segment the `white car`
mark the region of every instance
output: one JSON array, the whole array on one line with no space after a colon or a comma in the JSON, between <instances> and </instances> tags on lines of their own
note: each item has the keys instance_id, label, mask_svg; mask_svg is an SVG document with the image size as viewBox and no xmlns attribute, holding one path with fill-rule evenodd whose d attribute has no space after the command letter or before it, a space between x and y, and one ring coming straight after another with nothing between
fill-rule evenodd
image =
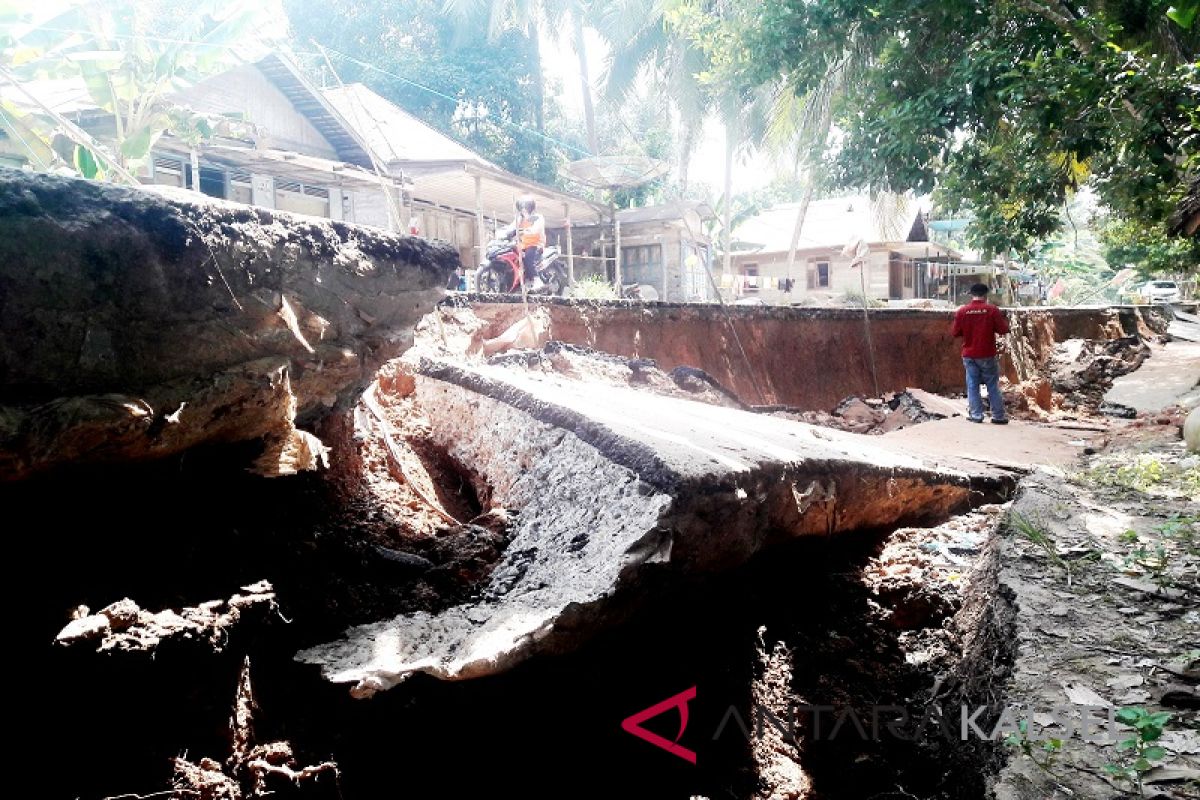
<instances>
[{"instance_id":1,"label":"white car","mask_svg":"<svg viewBox=\"0 0 1200 800\"><path fill-rule=\"evenodd\" d=\"M1153 303L1170 303L1179 302L1181 298L1180 290L1174 281L1160 280L1153 280L1143 285L1140 291L1141 296L1145 301Z\"/></svg>"}]
</instances>

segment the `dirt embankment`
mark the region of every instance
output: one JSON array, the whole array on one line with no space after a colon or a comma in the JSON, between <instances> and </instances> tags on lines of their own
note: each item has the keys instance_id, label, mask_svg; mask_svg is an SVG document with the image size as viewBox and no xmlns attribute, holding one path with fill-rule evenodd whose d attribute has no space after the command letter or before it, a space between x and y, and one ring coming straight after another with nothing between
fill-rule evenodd
<instances>
[{"instance_id":1,"label":"dirt embankment","mask_svg":"<svg viewBox=\"0 0 1200 800\"><path fill-rule=\"evenodd\" d=\"M861 311L849 309L756 308L616 302L588 302L540 299L535 306L546 313L548 338L631 358L651 358L666 372L682 365L702 369L748 404L792 406L808 410L831 409L847 396L877 396ZM952 312L908 309L876 309L869 312L879 393L917 387L936 393L962 391L962 366L957 342L949 335ZM1070 339L1107 340L1137 335L1150 336L1162 325L1153 309L1142 307L1107 308L1009 309L1014 329L1003 360L1006 375L1015 383L1041 374L1054 353L1055 345ZM525 314L521 302L499 302L492 296L471 302L471 309L484 322L483 337L496 337Z\"/></svg>"},{"instance_id":2,"label":"dirt embankment","mask_svg":"<svg viewBox=\"0 0 1200 800\"><path fill-rule=\"evenodd\" d=\"M262 474L284 474L315 465L325 457L322 443L296 429L317 423L334 407L347 407L383 363L409 346L413 324L437 302L454 259L452 250L411 237L216 201L193 192L161 193L0 169L0 480L18 479L66 465L159 459L205 443L266 440L269 446L257 465Z\"/></svg>"}]
</instances>

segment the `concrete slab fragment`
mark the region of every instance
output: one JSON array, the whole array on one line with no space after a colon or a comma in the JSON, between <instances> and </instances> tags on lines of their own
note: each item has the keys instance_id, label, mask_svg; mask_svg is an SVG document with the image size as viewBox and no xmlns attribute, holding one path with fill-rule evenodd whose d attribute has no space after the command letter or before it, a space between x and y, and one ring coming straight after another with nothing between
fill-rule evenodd
<instances>
[{"instance_id":1,"label":"concrete slab fragment","mask_svg":"<svg viewBox=\"0 0 1200 800\"><path fill-rule=\"evenodd\" d=\"M573 381L562 376L446 361L424 362L417 380L416 399L432 419L434 439L458 461L486 481L494 503L518 511L510 545L476 601L435 613L413 613L349 630L343 639L299 653L298 660L319 665L329 681L353 683L352 694L363 697L393 686L416 671L447 679L463 679L502 671L531 656L573 649L598 629L622 619L660 578L713 572L738 566L764 547L791 537L882 527L909 520L938 517L1009 492L1014 482L1012 472L948 458L937 464L918 459L876 437L859 436L747 412L651 394L626 387Z\"/></svg>"},{"instance_id":2,"label":"concrete slab fragment","mask_svg":"<svg viewBox=\"0 0 1200 800\"><path fill-rule=\"evenodd\" d=\"M1104 398L1109 403L1126 406L1140 411L1155 412L1172 405L1193 406L1200 402L1200 343L1177 341L1151 347L1151 356L1135 371L1116 378Z\"/></svg>"}]
</instances>

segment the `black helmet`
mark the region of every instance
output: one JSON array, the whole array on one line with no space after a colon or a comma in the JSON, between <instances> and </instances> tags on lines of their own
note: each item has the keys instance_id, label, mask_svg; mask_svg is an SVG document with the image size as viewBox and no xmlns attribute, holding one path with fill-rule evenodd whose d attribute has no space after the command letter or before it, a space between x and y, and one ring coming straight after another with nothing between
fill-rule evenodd
<instances>
[{"instance_id":1,"label":"black helmet","mask_svg":"<svg viewBox=\"0 0 1200 800\"><path fill-rule=\"evenodd\" d=\"M522 212L528 214L532 214L536 208L536 201L532 195L522 195L517 201L516 205L518 212Z\"/></svg>"}]
</instances>

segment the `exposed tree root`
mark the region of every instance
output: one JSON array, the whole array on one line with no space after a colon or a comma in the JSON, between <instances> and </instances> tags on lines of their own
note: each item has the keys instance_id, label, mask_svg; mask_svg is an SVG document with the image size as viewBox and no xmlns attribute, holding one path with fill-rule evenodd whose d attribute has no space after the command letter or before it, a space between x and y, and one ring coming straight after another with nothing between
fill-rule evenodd
<instances>
[{"instance_id":1,"label":"exposed tree root","mask_svg":"<svg viewBox=\"0 0 1200 800\"><path fill-rule=\"evenodd\" d=\"M223 765L208 757L193 763L182 756L174 759L173 797L206 800L247 800L275 795L288 786L297 788L330 772L336 782L339 776L337 764L329 761L299 768L291 744L283 740L255 745L254 719L258 710L250 677L250 662L248 656L243 662L230 720L231 754Z\"/></svg>"}]
</instances>

